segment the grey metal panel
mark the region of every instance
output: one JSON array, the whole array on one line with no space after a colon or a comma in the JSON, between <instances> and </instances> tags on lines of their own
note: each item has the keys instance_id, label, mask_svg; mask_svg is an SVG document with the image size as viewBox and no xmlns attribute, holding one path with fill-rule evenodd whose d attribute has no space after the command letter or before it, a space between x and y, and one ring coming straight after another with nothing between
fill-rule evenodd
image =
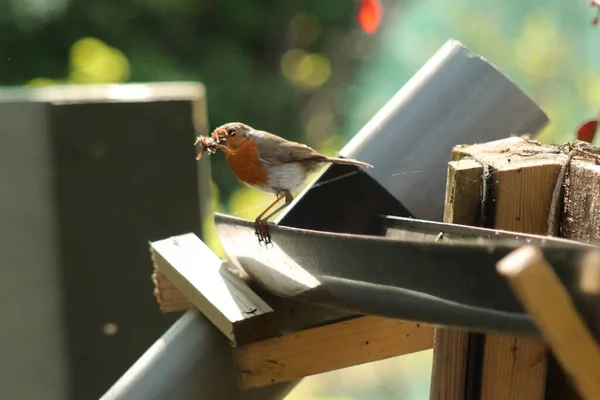
<instances>
[{"instance_id":1,"label":"grey metal panel","mask_svg":"<svg viewBox=\"0 0 600 400\"><path fill-rule=\"evenodd\" d=\"M140 358L101 398L101 400L154 400L173 399L184 400L188 399L227 400L249 400L282 399L298 382L282 383L259 389L244 391L239 389L231 352L231 347L223 334L198 311L190 310L185 314L157 341Z\"/></svg>"},{"instance_id":2,"label":"grey metal panel","mask_svg":"<svg viewBox=\"0 0 600 400\"><path fill-rule=\"evenodd\" d=\"M54 177L48 132L48 109L45 104L0 103L0 255L0 268L2 275L0 282L0 314L2 322L0 333L0 352L3 364L0 380L0 398L15 400L43 399L52 400L63 400L67 398L69 382L62 296L60 285L60 268L57 244L57 225L53 183Z\"/></svg>"},{"instance_id":3,"label":"grey metal panel","mask_svg":"<svg viewBox=\"0 0 600 400\"><path fill-rule=\"evenodd\" d=\"M491 330L509 333L530 334L536 333L535 327L504 279L496 273L495 264L503 257L527 242L540 246L574 300L592 327L596 326L598 316L586 312L586 296L581 292L579 283L580 259L593 246L568 240L536 235L515 234L494 230L396 218L382 219L389 237L341 234L278 226L271 226L272 247L259 246L255 239L253 222L217 213L216 222L223 247L230 261L243 269L256 281L273 294L365 314L446 325L460 326L477 331ZM449 234L447 239L437 240L426 233L436 230Z\"/></svg>"},{"instance_id":4,"label":"grey metal panel","mask_svg":"<svg viewBox=\"0 0 600 400\"><path fill-rule=\"evenodd\" d=\"M422 67L348 143L340 152L342 156L354 158L373 164L374 168L361 172L368 175L408 210L408 214L417 218L442 221L445 190L446 168L453 145L492 141L516 134L535 134L548 123L548 118L538 105L510 80L480 56L470 54L462 44L449 39ZM295 227L302 218L293 217L297 213L304 213L305 203L320 204L325 208L329 201L339 202L321 195L323 187L313 190L309 188L279 220L283 224ZM360 191L363 187L356 187L343 193L347 202L351 202L355 192L361 197ZM331 166L317 183L328 180L340 166ZM358 213L377 212L371 208L358 208ZM388 212L386 214L408 215ZM313 228L308 223L302 226Z\"/></svg>"}]
</instances>

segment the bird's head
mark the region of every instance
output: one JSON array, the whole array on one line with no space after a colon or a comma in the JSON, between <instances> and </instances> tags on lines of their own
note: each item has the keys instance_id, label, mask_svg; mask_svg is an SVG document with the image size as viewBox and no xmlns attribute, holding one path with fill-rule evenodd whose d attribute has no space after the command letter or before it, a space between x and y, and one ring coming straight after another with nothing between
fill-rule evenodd
<instances>
[{"instance_id":1,"label":"bird's head","mask_svg":"<svg viewBox=\"0 0 600 400\"><path fill-rule=\"evenodd\" d=\"M229 150L233 150L238 147L239 144L248 137L249 133L254 129L249 126L238 122L231 122L223 125L215 129L210 136L218 145L220 149L226 152Z\"/></svg>"}]
</instances>

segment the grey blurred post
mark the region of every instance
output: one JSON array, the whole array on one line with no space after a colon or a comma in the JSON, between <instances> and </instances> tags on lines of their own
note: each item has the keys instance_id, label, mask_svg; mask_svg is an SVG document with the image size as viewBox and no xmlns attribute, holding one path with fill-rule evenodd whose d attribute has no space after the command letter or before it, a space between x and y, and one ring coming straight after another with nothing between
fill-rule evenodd
<instances>
[{"instance_id":1,"label":"grey blurred post","mask_svg":"<svg viewBox=\"0 0 600 400\"><path fill-rule=\"evenodd\" d=\"M195 129L207 129L204 88L198 83L158 83L150 84L64 86L33 89L1 89L0 94L0 247L3 278L0 282L2 329L0 333L0 351L4 364L0 378L0 398L15 400L43 399L56 400L98 398L176 319L177 315L161 315L152 294L152 265L147 248L148 241L192 231L202 238L203 220L209 205L209 163L196 163L194 145Z\"/></svg>"},{"instance_id":2,"label":"grey blurred post","mask_svg":"<svg viewBox=\"0 0 600 400\"><path fill-rule=\"evenodd\" d=\"M534 135L548 123L548 118L538 105L513 82L480 56L469 53L466 47L454 40L448 40L351 140L339 154L353 158L373 164L374 168L359 172L366 178L349 177L318 187L319 183L343 174L344 166L331 165L322 176L296 200L294 207L281 216L280 222L284 225L314 229L341 230L335 221L346 219L365 219L364 214L386 213L436 221L442 221L445 192L446 169L453 145L492 141L514 135L528 133ZM357 223L342 228L365 234L373 229ZM341 197L354 206L341 204ZM394 207L389 197L399 203ZM408 210L403 215L402 206Z\"/></svg>"},{"instance_id":3,"label":"grey blurred post","mask_svg":"<svg viewBox=\"0 0 600 400\"><path fill-rule=\"evenodd\" d=\"M160 339L156 341L136 363L102 396L100 400L160 400L167 399L190 400L204 399L217 400L258 400L283 399L298 382L290 382L248 391L241 391L238 386L231 347L224 335L198 311L190 310L179 319Z\"/></svg>"}]
</instances>

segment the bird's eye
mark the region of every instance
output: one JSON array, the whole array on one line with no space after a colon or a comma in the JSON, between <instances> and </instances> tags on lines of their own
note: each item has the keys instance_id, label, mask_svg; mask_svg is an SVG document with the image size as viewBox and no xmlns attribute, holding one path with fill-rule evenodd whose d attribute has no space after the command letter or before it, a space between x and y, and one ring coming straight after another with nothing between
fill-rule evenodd
<instances>
[{"instance_id":1,"label":"bird's eye","mask_svg":"<svg viewBox=\"0 0 600 400\"><path fill-rule=\"evenodd\" d=\"M233 129L230 129L227 131L229 136L234 136L236 134L236 130L232 128Z\"/></svg>"}]
</instances>

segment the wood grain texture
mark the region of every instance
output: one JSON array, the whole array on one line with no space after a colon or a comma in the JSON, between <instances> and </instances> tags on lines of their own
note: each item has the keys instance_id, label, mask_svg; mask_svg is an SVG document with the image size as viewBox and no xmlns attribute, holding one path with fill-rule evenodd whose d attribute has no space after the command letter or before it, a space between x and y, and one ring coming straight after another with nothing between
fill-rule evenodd
<instances>
[{"instance_id":1,"label":"wood grain texture","mask_svg":"<svg viewBox=\"0 0 600 400\"><path fill-rule=\"evenodd\" d=\"M565 188L560 229L560 236L568 239L577 240L593 244L600 244L600 166L593 161L586 161L576 156L571 163L564 183ZM565 377L557 361L553 359L548 365L547 394L547 400L575 400L582 399L569 378ZM589 294L591 312L598 312L599 294ZM588 284L594 282L592 277L583 284ZM600 327L596 327L596 332L600 332Z\"/></svg>"},{"instance_id":2,"label":"wood grain texture","mask_svg":"<svg viewBox=\"0 0 600 400\"><path fill-rule=\"evenodd\" d=\"M547 231L547 224L552 194L560 168L557 162L541 163L534 165L524 165L514 162L511 166L505 165L500 169L494 166L493 178L495 185L495 218L494 228L519 232L545 235Z\"/></svg>"},{"instance_id":3,"label":"wood grain texture","mask_svg":"<svg viewBox=\"0 0 600 400\"><path fill-rule=\"evenodd\" d=\"M430 396L430 400L463 400L465 393L465 385L469 338L469 332L461 330L438 328L435 329L432 373ZM444 214L444 222L467 225L477 225L481 198L483 168L481 164L474 160L465 159L448 163L447 181Z\"/></svg>"},{"instance_id":4,"label":"wood grain texture","mask_svg":"<svg viewBox=\"0 0 600 400\"><path fill-rule=\"evenodd\" d=\"M517 137L513 137L492 142L467 146L457 146L453 149L452 160L462 162L473 160L488 166L490 174L489 184L490 190L487 205L492 227L499 229L528 233L546 234L552 194L560 168L568 156L562 154L558 154L554 146L545 145ZM486 335L483 365L481 398L486 400L493 399L515 399L544 400L547 356L547 345L541 340L497 334ZM455 355L451 356L458 370L465 369L467 352L458 346ZM465 382L464 375L456 374L453 381L444 382L450 389ZM460 390L454 390L453 397L436 397L441 398L462 399Z\"/></svg>"},{"instance_id":5,"label":"wood grain texture","mask_svg":"<svg viewBox=\"0 0 600 400\"><path fill-rule=\"evenodd\" d=\"M600 165L597 165L593 162L575 159L571 163L566 180L567 189L565 192L563 215L561 226L561 236L572 239L594 244L600 244Z\"/></svg>"},{"instance_id":6,"label":"wood grain texture","mask_svg":"<svg viewBox=\"0 0 600 400\"><path fill-rule=\"evenodd\" d=\"M169 279L178 290L197 308L234 344L243 344L278 335L274 312L271 307L267 304L238 277L228 270L224 264L196 235L190 233L150 243L151 254L156 268Z\"/></svg>"},{"instance_id":7,"label":"wood grain texture","mask_svg":"<svg viewBox=\"0 0 600 400\"><path fill-rule=\"evenodd\" d=\"M430 349L433 341L433 327L426 325L376 317L367 316L352 319L294 333L241 346L234 348L235 361L239 372L239 380L241 389L248 389L267 386L275 383L289 381L316 374L370 362Z\"/></svg>"},{"instance_id":8,"label":"wood grain texture","mask_svg":"<svg viewBox=\"0 0 600 400\"><path fill-rule=\"evenodd\" d=\"M161 272L156 268L152 275L152 279L154 286L154 294L160 310L164 313L177 312L181 312L193 307L193 305L183 293Z\"/></svg>"},{"instance_id":9,"label":"wood grain texture","mask_svg":"<svg viewBox=\"0 0 600 400\"><path fill-rule=\"evenodd\" d=\"M444 222L465 225L476 225L478 222L478 210L480 206L481 198L483 167L478 161L468 159L457 161L452 161L448 163L447 181L444 214Z\"/></svg>"},{"instance_id":10,"label":"wood grain texture","mask_svg":"<svg viewBox=\"0 0 600 400\"><path fill-rule=\"evenodd\" d=\"M567 157L551 153L552 147L527 142L519 138L512 138L506 142L498 141L483 152L474 151L472 155L479 159L484 159L489 166L492 174L492 188L494 195L494 228L534 234L546 234L552 194L562 163ZM483 364L481 398L486 399L543 400L545 396L545 384L547 365L548 347L543 340L525 337L499 334L486 335ZM486 157L486 153L495 155Z\"/></svg>"},{"instance_id":11,"label":"wood grain texture","mask_svg":"<svg viewBox=\"0 0 600 400\"><path fill-rule=\"evenodd\" d=\"M465 391L465 384L468 354L469 332L455 329L436 328L434 335L432 374L430 392L430 400L460 400L464 399Z\"/></svg>"},{"instance_id":12,"label":"wood grain texture","mask_svg":"<svg viewBox=\"0 0 600 400\"><path fill-rule=\"evenodd\" d=\"M543 340L500 334L487 334L485 343L481 399L514 399L523 400L544 399L545 393L545 386L547 355L547 346Z\"/></svg>"},{"instance_id":13,"label":"wood grain texture","mask_svg":"<svg viewBox=\"0 0 600 400\"><path fill-rule=\"evenodd\" d=\"M500 274L506 277L513 290L533 319L547 341L563 367L575 381L580 393L587 399L600 399L600 347L579 314L566 290L552 268L544 258L541 250L533 246L524 246L508 255L498 263L497 268ZM528 397L523 394L523 398L529 398L536 393L530 393ZM600 265L595 265L593 269L600 268Z\"/></svg>"}]
</instances>

